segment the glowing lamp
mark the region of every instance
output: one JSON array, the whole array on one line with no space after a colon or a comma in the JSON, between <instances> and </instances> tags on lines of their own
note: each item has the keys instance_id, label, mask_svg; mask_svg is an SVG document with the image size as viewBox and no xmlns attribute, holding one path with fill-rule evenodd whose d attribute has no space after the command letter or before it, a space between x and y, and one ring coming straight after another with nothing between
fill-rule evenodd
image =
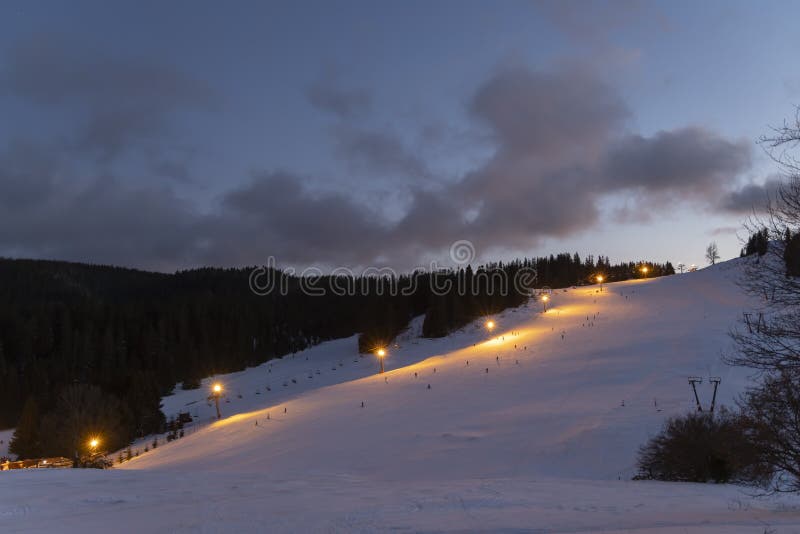
<instances>
[{"instance_id":1,"label":"glowing lamp","mask_svg":"<svg viewBox=\"0 0 800 534\"><path fill-rule=\"evenodd\" d=\"M378 348L375 353L378 358L380 366L379 373L383 373L384 371L384 358L386 355L386 350L383 348Z\"/></svg>"}]
</instances>

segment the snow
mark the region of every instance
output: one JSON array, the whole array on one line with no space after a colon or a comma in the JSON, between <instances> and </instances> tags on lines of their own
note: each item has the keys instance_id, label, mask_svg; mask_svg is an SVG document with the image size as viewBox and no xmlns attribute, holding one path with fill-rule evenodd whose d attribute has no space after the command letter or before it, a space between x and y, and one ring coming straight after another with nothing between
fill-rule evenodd
<instances>
[{"instance_id":1,"label":"snow","mask_svg":"<svg viewBox=\"0 0 800 534\"><path fill-rule=\"evenodd\" d=\"M731 348L727 333L748 303L734 282L741 259L690 274L612 284L553 292L551 309L543 315L537 302L494 316L497 328L490 336L479 322L438 341L418 339L419 318L389 351L385 375L377 375L375 358L356 355L356 338L333 341L243 372L210 378L199 391L178 391L163 400L167 416L187 409L200 420L188 435L109 471L78 470L3 473L0 477L0 531L105 531L234 532L519 531L732 532L797 531L800 527L800 497L753 498L749 489L732 486L632 482L637 448L659 429L667 416L693 409L694 400L686 378L691 375L722 377L717 404L730 404L749 382L747 372L725 366L719 356ZM228 401L221 401L223 419L216 422L214 405L205 398L213 380L224 383ZM712 390L706 379L699 389L704 405L709 404Z\"/></svg>"},{"instance_id":2,"label":"snow","mask_svg":"<svg viewBox=\"0 0 800 534\"><path fill-rule=\"evenodd\" d=\"M8 429L4 430L0 430L0 457L12 457L8 451L9 444L14 432L14 429Z\"/></svg>"}]
</instances>

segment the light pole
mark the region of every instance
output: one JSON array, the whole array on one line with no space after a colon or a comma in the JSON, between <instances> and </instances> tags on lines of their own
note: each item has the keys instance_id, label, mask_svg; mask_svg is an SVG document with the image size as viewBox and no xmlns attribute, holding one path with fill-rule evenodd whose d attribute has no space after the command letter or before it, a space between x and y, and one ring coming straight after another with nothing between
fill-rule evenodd
<instances>
[{"instance_id":1,"label":"light pole","mask_svg":"<svg viewBox=\"0 0 800 534\"><path fill-rule=\"evenodd\" d=\"M222 390L222 385L218 383L215 383L212 388L212 395L215 401L216 411L217 415L217 419L221 419L221 414L219 406L219 400Z\"/></svg>"},{"instance_id":2,"label":"light pole","mask_svg":"<svg viewBox=\"0 0 800 534\"><path fill-rule=\"evenodd\" d=\"M386 350L382 348L378 348L376 352L376 357L377 355L380 365L379 375L384 373L384 358L386 355Z\"/></svg>"},{"instance_id":3,"label":"light pole","mask_svg":"<svg viewBox=\"0 0 800 534\"><path fill-rule=\"evenodd\" d=\"M93 463L97 455L98 445L99 447L100 442L99 438L95 437L91 437L87 443L88 451L88 456L81 457L81 466L85 467L90 464Z\"/></svg>"},{"instance_id":4,"label":"light pole","mask_svg":"<svg viewBox=\"0 0 800 534\"><path fill-rule=\"evenodd\" d=\"M543 304L543 313L546 313L547 309L547 304L549 300L549 295L545 294L544 294L541 299Z\"/></svg>"},{"instance_id":5,"label":"light pole","mask_svg":"<svg viewBox=\"0 0 800 534\"><path fill-rule=\"evenodd\" d=\"M644 278L648 278L647 277L649 271L649 268L646 266L642 266L640 270Z\"/></svg>"},{"instance_id":6,"label":"light pole","mask_svg":"<svg viewBox=\"0 0 800 534\"><path fill-rule=\"evenodd\" d=\"M602 292L603 286L602 286L604 279L605 278L601 275L597 275L596 277L596 281L599 283L600 287L600 291Z\"/></svg>"}]
</instances>

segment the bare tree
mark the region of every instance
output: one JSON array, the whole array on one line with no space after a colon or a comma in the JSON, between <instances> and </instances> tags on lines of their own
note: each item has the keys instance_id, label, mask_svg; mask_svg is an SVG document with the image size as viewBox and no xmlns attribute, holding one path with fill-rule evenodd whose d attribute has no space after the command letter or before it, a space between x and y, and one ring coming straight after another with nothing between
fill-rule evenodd
<instances>
[{"instance_id":1,"label":"bare tree","mask_svg":"<svg viewBox=\"0 0 800 534\"><path fill-rule=\"evenodd\" d=\"M706 249L705 256L710 265L714 265L720 257L718 253L718 248L716 242L711 242Z\"/></svg>"},{"instance_id":2,"label":"bare tree","mask_svg":"<svg viewBox=\"0 0 800 534\"><path fill-rule=\"evenodd\" d=\"M796 114L793 124L786 123L773 131L773 135L762 137L760 141L767 152L784 170L784 180L775 193L766 198L766 215L753 215L745 225L750 234L767 229L770 241L763 257L756 254L743 258L744 270L738 284L753 298L753 307L731 334L737 346L735 354L726 357L727 362L756 370L761 378L759 385L751 389L741 400L743 412L750 422L751 436L774 472L773 490L778 491L800 491L800 390L800 277L787 268L787 258L800 242L800 169L797 160L787 152L800 143L800 114Z\"/></svg>"},{"instance_id":3,"label":"bare tree","mask_svg":"<svg viewBox=\"0 0 800 534\"><path fill-rule=\"evenodd\" d=\"M800 392L798 388L797 375L789 371L767 377L761 387L750 390L743 399L743 426L748 435L744 441L753 448L763 477L771 481L771 488L775 491L800 492L800 417Z\"/></svg>"}]
</instances>

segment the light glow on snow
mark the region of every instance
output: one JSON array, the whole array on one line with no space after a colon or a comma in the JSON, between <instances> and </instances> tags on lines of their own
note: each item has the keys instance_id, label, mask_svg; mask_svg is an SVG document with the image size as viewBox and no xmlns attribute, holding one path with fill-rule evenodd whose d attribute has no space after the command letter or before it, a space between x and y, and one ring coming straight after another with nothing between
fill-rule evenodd
<instances>
[{"instance_id":1,"label":"light glow on snow","mask_svg":"<svg viewBox=\"0 0 800 534\"><path fill-rule=\"evenodd\" d=\"M119 531L288 532L498 531L619 532L697 532L712 534L799 530L800 497L784 496L756 499L739 486L632 482L637 450L672 415L693 410L694 400L686 376L722 376L718 404L730 404L750 383L749 372L724 366L718 354L729 347L728 330L748 303L733 280L735 261L686 275L607 284L602 293L592 286L557 291L559 306L546 314L534 313L538 300L494 316L504 331L488 342L484 322L477 322L443 339L420 339L421 317L394 342L386 374L375 375L375 360L359 357L357 336L336 340L220 378L226 388L226 419L216 421L214 403L206 399L211 380L201 390L179 390L162 401L167 418L189 410L196 419L184 438L164 443L113 470L41 470L1 473L10 483L0 483L0 528L1 532L64 531ZM701 401L710 401L710 391L701 390ZM153 436L133 446L140 450Z\"/></svg>"}]
</instances>

